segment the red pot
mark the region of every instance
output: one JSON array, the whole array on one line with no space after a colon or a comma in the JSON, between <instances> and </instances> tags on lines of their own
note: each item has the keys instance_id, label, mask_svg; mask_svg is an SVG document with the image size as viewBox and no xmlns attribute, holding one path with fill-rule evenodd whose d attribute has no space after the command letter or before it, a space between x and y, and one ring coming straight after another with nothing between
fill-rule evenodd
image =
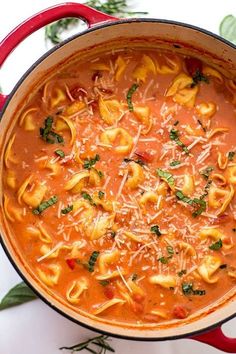
<instances>
[{"instance_id":1,"label":"red pot","mask_svg":"<svg viewBox=\"0 0 236 354\"><path fill-rule=\"evenodd\" d=\"M7 57L22 40L38 29L56 20L66 17L77 17L82 19L87 23L88 29L80 34L76 35L56 46L37 61L25 74L19 81L9 96L0 94L0 105L2 120L1 124L0 151L3 151L4 145L9 136L14 125L14 121L9 125L10 119L29 89L33 82L37 82L42 74L73 55L73 53L95 46L101 46L106 42L114 41L118 36L126 39L135 38L136 40L151 36L159 46L166 48L174 47L178 53L191 53L197 56L202 56L213 65L220 66L222 71L226 70L236 77L236 46L209 32L196 27L176 22L153 19L118 19L99 12L84 5L73 3L66 3L45 10L33 16L14 29L0 44L0 65L2 65ZM0 228L2 245L11 262L19 274L41 299L64 316L88 328L113 336L135 340L166 340L182 338L188 338L209 344L226 352L236 353L236 339L227 338L222 331L220 325L235 316L236 310L235 291L225 297L200 313L196 314L186 321L180 323L174 322L168 326L161 325L154 329L124 328L106 323L94 318L88 317L77 313L62 301L49 293L37 280L18 251L13 239L8 237L7 227L4 222L3 218L0 214L1 221Z\"/></svg>"}]
</instances>

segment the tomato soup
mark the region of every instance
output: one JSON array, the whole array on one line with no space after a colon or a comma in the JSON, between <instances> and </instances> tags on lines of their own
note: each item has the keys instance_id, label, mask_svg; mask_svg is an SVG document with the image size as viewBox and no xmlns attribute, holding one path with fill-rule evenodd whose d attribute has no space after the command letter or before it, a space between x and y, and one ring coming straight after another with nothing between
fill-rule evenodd
<instances>
[{"instance_id":1,"label":"tomato soup","mask_svg":"<svg viewBox=\"0 0 236 354\"><path fill-rule=\"evenodd\" d=\"M165 322L174 319L184 319L218 300L235 286L236 274L236 208L235 204L236 170L235 121L236 86L235 82L199 59L159 50L127 49L90 55L87 59L79 59L71 65L59 70L32 95L22 110L4 153L3 194L4 198L3 209L10 230L25 260L41 283L75 309L109 321L135 325Z\"/></svg>"}]
</instances>

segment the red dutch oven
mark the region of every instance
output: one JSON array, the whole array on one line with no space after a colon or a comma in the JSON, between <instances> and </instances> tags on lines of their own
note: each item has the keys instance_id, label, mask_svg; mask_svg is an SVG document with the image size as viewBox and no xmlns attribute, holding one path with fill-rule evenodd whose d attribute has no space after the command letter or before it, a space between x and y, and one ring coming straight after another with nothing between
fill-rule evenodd
<instances>
[{"instance_id":1,"label":"red dutch oven","mask_svg":"<svg viewBox=\"0 0 236 354\"><path fill-rule=\"evenodd\" d=\"M96 46L102 47L104 43L110 43L118 38L127 39L144 40L151 37L153 41L163 48L173 48L179 53L195 55L209 61L214 65L220 67L223 72L230 73L232 77L236 78L236 46L209 32L196 27L177 22L154 19L119 19L107 15L81 4L73 3L65 3L45 10L33 16L14 29L0 44L0 66L20 42L35 31L52 22L65 17L78 17L86 22L88 29L81 33L72 37L58 45L44 55L35 63L31 67L18 82L13 90L8 96L0 94L1 124L0 149L1 153L14 125L12 116L22 102L33 82L37 83L43 74L72 56L77 52L87 50ZM19 274L41 299L61 314L79 324L93 330L113 336L125 339L152 341L157 341L186 338L203 342L229 353L236 353L236 339L226 337L219 326L236 315L235 289L217 302L201 312L193 315L188 320L178 321L173 321L167 325L160 324L153 328L145 328L124 327L108 323L102 320L79 314L60 299L53 295L40 284L18 250L12 237L8 237L8 231L2 216L0 214L0 224L1 242L4 249L11 262ZM1 155L1 164L3 159Z\"/></svg>"}]
</instances>

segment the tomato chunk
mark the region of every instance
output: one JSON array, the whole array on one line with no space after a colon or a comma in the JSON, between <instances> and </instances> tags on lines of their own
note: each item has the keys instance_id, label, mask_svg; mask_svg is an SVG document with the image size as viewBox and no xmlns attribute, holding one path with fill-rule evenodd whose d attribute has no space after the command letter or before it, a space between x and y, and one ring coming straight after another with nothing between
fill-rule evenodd
<instances>
[{"instance_id":1,"label":"tomato chunk","mask_svg":"<svg viewBox=\"0 0 236 354\"><path fill-rule=\"evenodd\" d=\"M107 285L106 287L105 285L104 291L104 295L109 299L113 299L115 294L115 290L113 286L111 285Z\"/></svg>"},{"instance_id":2,"label":"tomato chunk","mask_svg":"<svg viewBox=\"0 0 236 354\"><path fill-rule=\"evenodd\" d=\"M135 294L132 296L135 302L139 303L143 302L144 298L144 295L139 294Z\"/></svg>"},{"instance_id":3,"label":"tomato chunk","mask_svg":"<svg viewBox=\"0 0 236 354\"><path fill-rule=\"evenodd\" d=\"M66 259L66 262L68 266L71 270L75 270L74 269L76 265L76 259L72 258L73 259Z\"/></svg>"},{"instance_id":4,"label":"tomato chunk","mask_svg":"<svg viewBox=\"0 0 236 354\"><path fill-rule=\"evenodd\" d=\"M153 161L154 157L153 155L146 151L139 151L139 150L135 152L135 155L140 158L143 162L149 163Z\"/></svg>"},{"instance_id":5,"label":"tomato chunk","mask_svg":"<svg viewBox=\"0 0 236 354\"><path fill-rule=\"evenodd\" d=\"M202 63L199 59L195 58L186 58L185 60L186 68L189 74L189 75L193 77L196 73L197 71L201 73L202 71Z\"/></svg>"},{"instance_id":6,"label":"tomato chunk","mask_svg":"<svg viewBox=\"0 0 236 354\"><path fill-rule=\"evenodd\" d=\"M182 305L175 305L173 309L173 316L178 319L182 319L186 318L189 314L190 311L184 306Z\"/></svg>"}]
</instances>

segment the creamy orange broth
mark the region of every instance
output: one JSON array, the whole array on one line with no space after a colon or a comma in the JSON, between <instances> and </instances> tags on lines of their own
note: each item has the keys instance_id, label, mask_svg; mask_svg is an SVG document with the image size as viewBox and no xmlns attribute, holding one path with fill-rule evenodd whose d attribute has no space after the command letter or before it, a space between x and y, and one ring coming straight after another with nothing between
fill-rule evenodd
<instances>
[{"instance_id":1,"label":"creamy orange broth","mask_svg":"<svg viewBox=\"0 0 236 354\"><path fill-rule=\"evenodd\" d=\"M236 129L234 104L236 100L235 83L199 60L153 50L130 49L116 51L78 62L59 72L42 87L38 91L24 108L5 152L4 189L4 210L11 230L26 260L40 281L75 308L108 320L129 323L157 323L175 318L183 319L219 299L235 285L236 271L235 242L236 234L235 211L236 160L234 156ZM46 117L52 117L51 134L44 130ZM49 200L53 203L41 212L39 205ZM56 141L55 133L64 139L62 143Z\"/></svg>"}]
</instances>

